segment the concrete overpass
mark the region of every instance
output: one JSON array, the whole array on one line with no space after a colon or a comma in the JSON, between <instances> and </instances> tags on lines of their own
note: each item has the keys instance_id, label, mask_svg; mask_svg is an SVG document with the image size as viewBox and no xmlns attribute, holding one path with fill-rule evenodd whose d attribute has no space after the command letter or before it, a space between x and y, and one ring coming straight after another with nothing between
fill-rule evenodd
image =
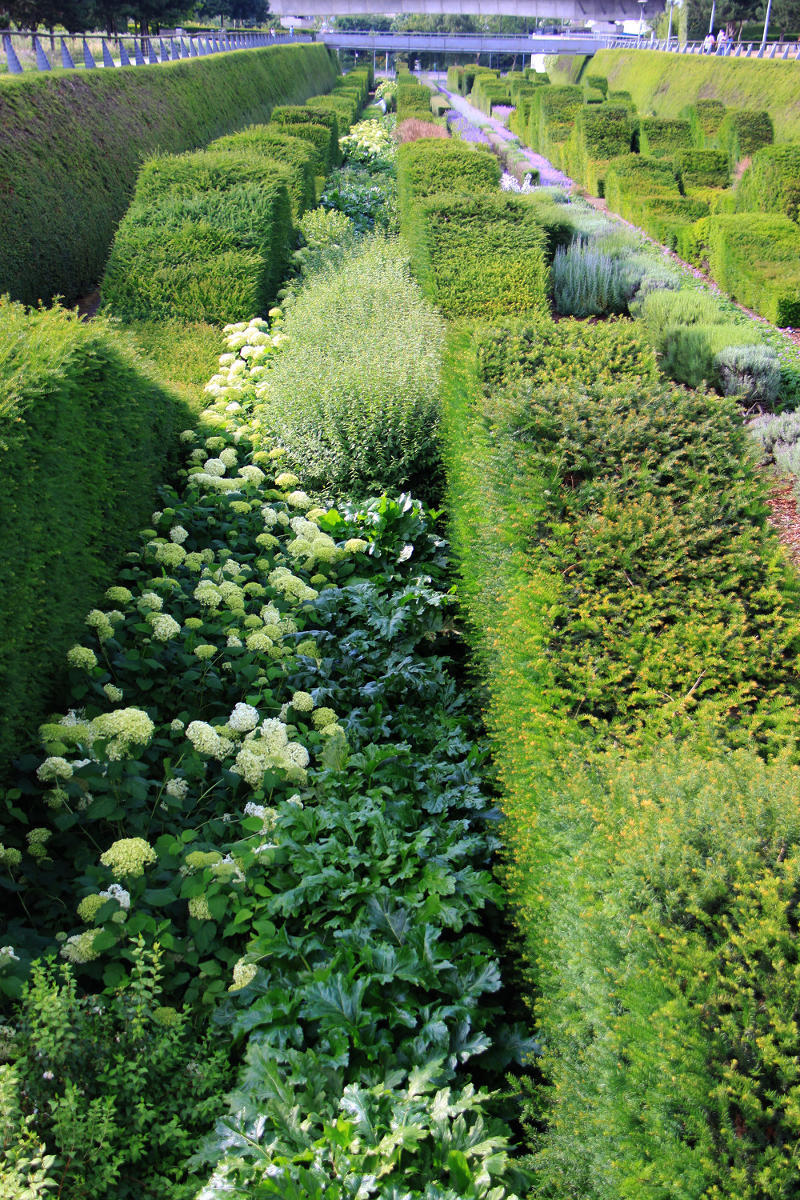
<instances>
[{"instance_id":1,"label":"concrete overpass","mask_svg":"<svg viewBox=\"0 0 800 1200\"><path fill-rule=\"evenodd\" d=\"M642 14L646 19L659 15L664 9L664 0L594 0L270 0L270 11L279 16L292 16L327 17L349 15L464 14L486 16L511 16L546 19L563 19L577 22L638 20Z\"/></svg>"},{"instance_id":2,"label":"concrete overpass","mask_svg":"<svg viewBox=\"0 0 800 1200\"><path fill-rule=\"evenodd\" d=\"M594 54L598 49L616 46L637 46L637 38L613 35L569 34L555 36L529 35L435 34L407 32L402 33L360 32L317 32L316 39L337 50L366 51L370 53L431 53L441 56L448 54L470 55L515 54ZM269 0L272 7L281 0ZM649 45L649 39L641 44ZM304 5L310 0L301 0Z\"/></svg>"}]
</instances>

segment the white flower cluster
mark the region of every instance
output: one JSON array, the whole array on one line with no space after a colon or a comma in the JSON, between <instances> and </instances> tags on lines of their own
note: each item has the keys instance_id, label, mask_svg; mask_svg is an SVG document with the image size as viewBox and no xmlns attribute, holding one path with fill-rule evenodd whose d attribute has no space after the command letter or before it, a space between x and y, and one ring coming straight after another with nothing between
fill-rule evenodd
<instances>
[{"instance_id":1,"label":"white flower cluster","mask_svg":"<svg viewBox=\"0 0 800 1200\"><path fill-rule=\"evenodd\" d=\"M106 741L106 755L109 760L118 760L128 757L133 747L143 747L148 745L155 731L154 723L144 710L133 707L127 707L97 716L89 724L90 737L92 741L102 739Z\"/></svg>"},{"instance_id":2,"label":"white flower cluster","mask_svg":"<svg viewBox=\"0 0 800 1200\"><path fill-rule=\"evenodd\" d=\"M500 185L501 190L505 192L511 192L524 194L528 194L537 190L537 186L533 182L533 178L531 174L526 174L522 183L519 182L516 177L508 172L503 172L501 176Z\"/></svg>"},{"instance_id":3,"label":"white flower cluster","mask_svg":"<svg viewBox=\"0 0 800 1200\"><path fill-rule=\"evenodd\" d=\"M114 875L118 878L143 876L145 866L157 861L157 854L145 839L135 837L116 841L100 857L100 862L104 865L110 867Z\"/></svg>"},{"instance_id":4,"label":"white flower cluster","mask_svg":"<svg viewBox=\"0 0 800 1200\"><path fill-rule=\"evenodd\" d=\"M287 553L310 571L318 563L335 563L342 555L342 551L330 536L319 529L315 523L305 517L296 516L291 519L290 526L295 536L286 546Z\"/></svg>"},{"instance_id":5,"label":"white flower cluster","mask_svg":"<svg viewBox=\"0 0 800 1200\"><path fill-rule=\"evenodd\" d=\"M186 727L186 736L197 752L207 757L222 760L233 749L234 744L230 739L223 737L209 724L195 719Z\"/></svg>"},{"instance_id":6,"label":"white flower cluster","mask_svg":"<svg viewBox=\"0 0 800 1200\"><path fill-rule=\"evenodd\" d=\"M253 388L257 398L264 394L267 386L266 380L269 370L269 357L285 340L285 336L278 333L270 334L269 323L257 317L251 321L228 325L224 329L228 351L219 358L220 371L211 378L204 391L218 401L238 402L247 388Z\"/></svg>"},{"instance_id":7,"label":"white flower cluster","mask_svg":"<svg viewBox=\"0 0 800 1200\"><path fill-rule=\"evenodd\" d=\"M309 756L307 749L300 742L290 742L285 724L277 718L270 718L261 723L260 727L246 737L230 769L243 777L252 788L257 788L261 785L265 771L275 771L291 782L305 782Z\"/></svg>"}]
</instances>

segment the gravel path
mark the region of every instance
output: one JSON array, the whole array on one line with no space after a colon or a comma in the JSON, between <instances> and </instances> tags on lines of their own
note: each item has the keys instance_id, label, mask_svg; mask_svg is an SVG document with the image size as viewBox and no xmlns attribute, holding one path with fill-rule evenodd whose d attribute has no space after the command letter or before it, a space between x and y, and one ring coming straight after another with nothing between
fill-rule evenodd
<instances>
[{"instance_id":1,"label":"gravel path","mask_svg":"<svg viewBox=\"0 0 800 1200\"><path fill-rule=\"evenodd\" d=\"M504 141L512 141L515 137L502 122L492 117L488 117L483 112L472 105L464 98L447 90L439 85L439 90L447 96L452 107L476 126L487 125ZM518 149L520 154L531 167L539 171L539 178L541 186L558 186L570 191L574 185L572 180L554 167L547 159L520 145Z\"/></svg>"}]
</instances>

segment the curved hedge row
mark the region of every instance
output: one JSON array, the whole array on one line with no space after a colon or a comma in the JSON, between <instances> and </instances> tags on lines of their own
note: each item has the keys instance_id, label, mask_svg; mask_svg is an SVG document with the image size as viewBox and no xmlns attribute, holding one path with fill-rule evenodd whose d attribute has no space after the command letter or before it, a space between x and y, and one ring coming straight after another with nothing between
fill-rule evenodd
<instances>
[{"instance_id":1,"label":"curved hedge row","mask_svg":"<svg viewBox=\"0 0 800 1200\"><path fill-rule=\"evenodd\" d=\"M334 84L338 69L323 45L296 45L235 52L217 57L111 71L62 72L2 80L0 101L0 291L31 305L60 294L70 302L94 288L101 276L114 230L130 201L141 160L155 151L176 152L195 148L235 129L267 120L276 103L298 103Z\"/></svg>"}]
</instances>

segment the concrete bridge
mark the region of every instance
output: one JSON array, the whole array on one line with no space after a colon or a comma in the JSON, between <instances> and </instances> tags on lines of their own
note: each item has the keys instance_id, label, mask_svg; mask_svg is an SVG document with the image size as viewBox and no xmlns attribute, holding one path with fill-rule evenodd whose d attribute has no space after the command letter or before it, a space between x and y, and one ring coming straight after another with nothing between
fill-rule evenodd
<instances>
[{"instance_id":1,"label":"concrete bridge","mask_svg":"<svg viewBox=\"0 0 800 1200\"><path fill-rule=\"evenodd\" d=\"M592 54L602 48L617 46L636 47L638 39L634 36L580 34L552 36L535 34L529 35L437 34L407 32L396 33L364 31L358 32L317 32L316 39L337 50L365 51L373 54L418 53L473 55L512 54ZM641 44L650 46L649 35ZM272 7L281 0L270 0ZM305 5L314 0L300 0Z\"/></svg>"},{"instance_id":2,"label":"concrete bridge","mask_svg":"<svg viewBox=\"0 0 800 1200\"><path fill-rule=\"evenodd\" d=\"M327 17L345 15L389 14L393 15L416 14L465 14L485 16L502 15L546 19L566 19L574 22L639 20L641 14L646 19L660 14L664 9L664 0L605 0L270 0L270 11L279 16L292 16Z\"/></svg>"}]
</instances>

